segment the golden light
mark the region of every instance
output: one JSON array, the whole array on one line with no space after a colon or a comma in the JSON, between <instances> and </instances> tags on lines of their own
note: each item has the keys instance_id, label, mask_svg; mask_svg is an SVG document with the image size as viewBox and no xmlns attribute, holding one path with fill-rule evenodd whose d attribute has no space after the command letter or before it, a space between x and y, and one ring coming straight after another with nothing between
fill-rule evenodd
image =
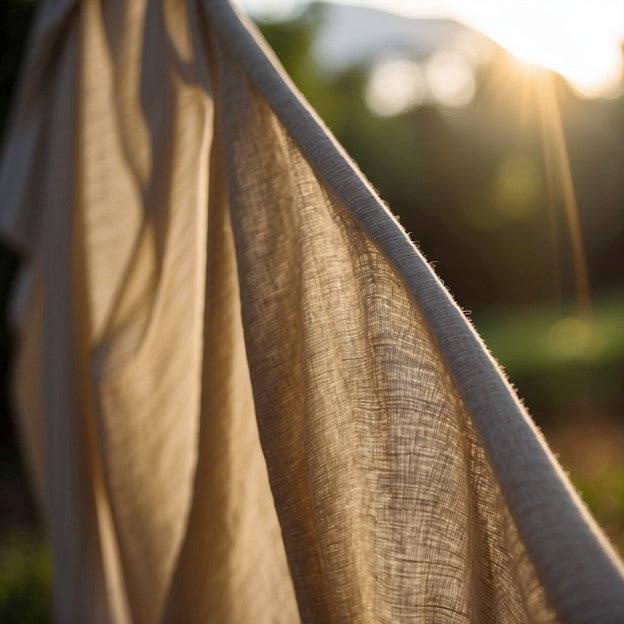
<instances>
[{"instance_id":1,"label":"golden light","mask_svg":"<svg viewBox=\"0 0 624 624\"><path fill-rule=\"evenodd\" d=\"M615 97L621 92L623 67L621 44L624 39L624 0L359 0L336 0L342 3L372 6L414 17L445 17L462 22L484 33L525 63L545 67L561 74L579 95L587 97ZM262 0L242 0L248 2L262 2Z\"/></svg>"},{"instance_id":2,"label":"golden light","mask_svg":"<svg viewBox=\"0 0 624 624\"><path fill-rule=\"evenodd\" d=\"M587 320L592 314L592 307L585 250L572 174L562 121L554 86L548 75L544 75L538 94L537 104L540 117L545 170L546 175L551 216L551 227L555 227L556 220L554 216L557 200L561 203L566 221L574 271L577 301L581 315Z\"/></svg>"},{"instance_id":3,"label":"golden light","mask_svg":"<svg viewBox=\"0 0 624 624\"><path fill-rule=\"evenodd\" d=\"M610 2L577 0L510 0L496 3L475 0L462 6L471 8L472 15L465 19L494 39L520 60L531 65L553 70L563 76L578 94L587 97L612 97L621 94L623 81L622 40L624 36L624 2L616 0ZM525 96L530 96L537 108L544 151L544 164L549 216L556 256L555 267L559 273L557 214L563 214L574 276L579 318L555 327L550 340L563 355L572 356L585 349L588 339L586 330L592 316L592 306L586 258L574 184L555 84L550 73L543 71L526 71L524 77L520 100L522 113L530 103ZM508 171L501 169L500 189L505 190L521 183L526 172L519 176L516 164ZM507 201L504 206L513 206Z\"/></svg>"},{"instance_id":4,"label":"golden light","mask_svg":"<svg viewBox=\"0 0 624 624\"><path fill-rule=\"evenodd\" d=\"M623 66L621 43L624 33L624 2L558 0L538 1L532 0L500 2L477 2L467 3L464 9L466 19L487 34L523 62L548 68L562 75L578 94L587 97L609 97L617 95L621 91Z\"/></svg>"}]
</instances>

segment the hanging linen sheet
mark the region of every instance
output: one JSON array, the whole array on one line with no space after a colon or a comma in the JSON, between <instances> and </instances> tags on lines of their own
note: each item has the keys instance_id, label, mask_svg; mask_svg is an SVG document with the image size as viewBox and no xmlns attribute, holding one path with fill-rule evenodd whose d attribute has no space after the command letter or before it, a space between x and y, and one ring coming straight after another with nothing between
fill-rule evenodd
<instances>
[{"instance_id":1,"label":"hanging linen sheet","mask_svg":"<svg viewBox=\"0 0 624 624\"><path fill-rule=\"evenodd\" d=\"M14 387L23 446L49 529L55 566L55 615L59 622L156 624L162 622L624 622L624 575L622 565L573 490L496 364L423 258L285 76L257 33L225 0L154 1L50 0L42 2L2 160L0 227L24 257L12 309L19 338Z\"/></svg>"}]
</instances>

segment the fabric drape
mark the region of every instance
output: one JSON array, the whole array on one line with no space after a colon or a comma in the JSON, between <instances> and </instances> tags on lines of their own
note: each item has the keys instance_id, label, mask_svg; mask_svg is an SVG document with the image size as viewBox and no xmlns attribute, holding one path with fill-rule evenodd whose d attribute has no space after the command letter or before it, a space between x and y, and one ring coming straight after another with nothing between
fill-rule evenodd
<instances>
[{"instance_id":1,"label":"fabric drape","mask_svg":"<svg viewBox=\"0 0 624 624\"><path fill-rule=\"evenodd\" d=\"M24 256L11 312L19 339L13 379L22 443L49 530L55 566L55 615L59 622L448 622L619 622L624 618L623 566L576 494L487 350L417 250L285 76L257 33L225 0L136 0L129 2L50 0L42 3L4 151L0 177L0 228Z\"/></svg>"}]
</instances>

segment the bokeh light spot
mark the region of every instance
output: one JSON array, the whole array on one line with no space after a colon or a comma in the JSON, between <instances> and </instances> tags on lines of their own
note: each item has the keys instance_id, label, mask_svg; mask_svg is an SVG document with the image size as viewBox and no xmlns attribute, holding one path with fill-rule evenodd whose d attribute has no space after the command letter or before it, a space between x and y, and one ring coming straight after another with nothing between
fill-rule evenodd
<instances>
[{"instance_id":1,"label":"bokeh light spot","mask_svg":"<svg viewBox=\"0 0 624 624\"><path fill-rule=\"evenodd\" d=\"M425 73L427 84L432 97L439 104L449 107L464 107L472 101L476 90L476 84L472 67L462 54L452 51L445 51L434 54L427 63Z\"/></svg>"},{"instance_id":2,"label":"bokeh light spot","mask_svg":"<svg viewBox=\"0 0 624 624\"><path fill-rule=\"evenodd\" d=\"M382 62L373 69L365 92L365 100L370 110L377 115L386 117L401 114L424 102L427 95L425 80L420 64L414 61L405 59L394 59L389 61Z\"/></svg>"}]
</instances>

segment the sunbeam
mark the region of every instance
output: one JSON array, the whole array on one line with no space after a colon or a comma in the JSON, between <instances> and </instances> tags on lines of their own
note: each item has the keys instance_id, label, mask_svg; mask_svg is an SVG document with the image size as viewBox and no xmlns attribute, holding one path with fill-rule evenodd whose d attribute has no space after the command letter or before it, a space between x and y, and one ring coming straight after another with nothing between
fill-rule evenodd
<instances>
[{"instance_id":1,"label":"sunbeam","mask_svg":"<svg viewBox=\"0 0 624 624\"><path fill-rule=\"evenodd\" d=\"M559 259L556 206L562 204L570 245L574 275L576 296L580 313L584 318L590 318L592 309L587 264L572 174L559 107L551 73L544 71L536 75L540 81L539 88L536 92L544 152L544 157L550 225L553 230L556 260L556 267L559 267Z\"/></svg>"}]
</instances>

